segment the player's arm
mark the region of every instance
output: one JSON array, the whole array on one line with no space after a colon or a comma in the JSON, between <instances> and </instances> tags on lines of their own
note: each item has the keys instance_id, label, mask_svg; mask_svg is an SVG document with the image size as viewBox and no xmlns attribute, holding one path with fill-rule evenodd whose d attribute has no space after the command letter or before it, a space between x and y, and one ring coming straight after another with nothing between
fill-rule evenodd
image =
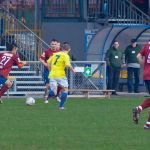
<instances>
[{"instance_id":1,"label":"player's arm","mask_svg":"<svg viewBox=\"0 0 150 150\"><path fill-rule=\"evenodd\" d=\"M75 72L74 69L71 64L66 65L66 68L68 68L73 72Z\"/></svg>"},{"instance_id":2,"label":"player's arm","mask_svg":"<svg viewBox=\"0 0 150 150\"><path fill-rule=\"evenodd\" d=\"M50 57L47 61L47 65L49 72L51 69L52 57Z\"/></svg>"},{"instance_id":3,"label":"player's arm","mask_svg":"<svg viewBox=\"0 0 150 150\"><path fill-rule=\"evenodd\" d=\"M21 68L28 63L25 61L21 61L18 63L18 67Z\"/></svg>"},{"instance_id":4,"label":"player's arm","mask_svg":"<svg viewBox=\"0 0 150 150\"><path fill-rule=\"evenodd\" d=\"M66 68L68 68L74 73L75 73L75 69L73 67L70 62L70 58L69 57L65 57L65 62L66 66L65 64Z\"/></svg>"},{"instance_id":5,"label":"player's arm","mask_svg":"<svg viewBox=\"0 0 150 150\"><path fill-rule=\"evenodd\" d=\"M148 51L146 50L150 48L146 46L148 45L146 44L140 51L137 55L137 59L140 64L143 65L144 65L145 59L145 52Z\"/></svg>"},{"instance_id":6,"label":"player's arm","mask_svg":"<svg viewBox=\"0 0 150 150\"><path fill-rule=\"evenodd\" d=\"M25 61L21 61L19 57L17 56L16 55L14 60L15 64L19 67L17 68L22 68L23 66L27 64L27 62Z\"/></svg>"},{"instance_id":7,"label":"player's arm","mask_svg":"<svg viewBox=\"0 0 150 150\"><path fill-rule=\"evenodd\" d=\"M45 53L44 51L39 60L45 67L47 67L47 63L45 61Z\"/></svg>"},{"instance_id":8,"label":"player's arm","mask_svg":"<svg viewBox=\"0 0 150 150\"><path fill-rule=\"evenodd\" d=\"M144 59L142 55L140 54L142 53L138 53L137 58L139 63L142 65L144 64Z\"/></svg>"}]
</instances>

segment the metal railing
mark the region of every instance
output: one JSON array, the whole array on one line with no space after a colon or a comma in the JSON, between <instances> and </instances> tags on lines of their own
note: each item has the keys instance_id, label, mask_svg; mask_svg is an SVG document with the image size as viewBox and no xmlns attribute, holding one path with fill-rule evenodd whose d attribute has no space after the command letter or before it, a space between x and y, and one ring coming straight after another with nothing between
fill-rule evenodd
<instances>
[{"instance_id":1,"label":"metal railing","mask_svg":"<svg viewBox=\"0 0 150 150\"><path fill-rule=\"evenodd\" d=\"M54 0L50 1L48 0L44 0L43 6L45 7L44 10L45 17L54 17L58 18L63 17L80 17L80 11L79 7L80 9L79 2L81 0Z\"/></svg>"},{"instance_id":2,"label":"metal railing","mask_svg":"<svg viewBox=\"0 0 150 150\"><path fill-rule=\"evenodd\" d=\"M47 49L49 46L48 44L43 41L40 37L40 30L33 31L11 14L2 8L0 8L0 22L1 26L0 31L0 38L1 44L2 46L6 46L7 44L15 42L18 45L19 49L19 54L22 60L29 61L38 61L39 56L42 54L43 50Z\"/></svg>"},{"instance_id":3,"label":"metal railing","mask_svg":"<svg viewBox=\"0 0 150 150\"><path fill-rule=\"evenodd\" d=\"M145 24L149 25L150 17L143 12L138 8L131 2L128 0L92 0L88 0L88 17L96 20L100 18L104 18L108 19L108 21L117 23L130 24Z\"/></svg>"}]
</instances>

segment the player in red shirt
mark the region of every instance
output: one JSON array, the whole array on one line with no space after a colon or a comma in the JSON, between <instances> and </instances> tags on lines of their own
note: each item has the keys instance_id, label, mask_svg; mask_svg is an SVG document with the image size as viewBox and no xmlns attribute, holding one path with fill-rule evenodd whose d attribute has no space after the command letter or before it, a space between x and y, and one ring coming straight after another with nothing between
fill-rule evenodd
<instances>
[{"instance_id":1,"label":"player in red shirt","mask_svg":"<svg viewBox=\"0 0 150 150\"><path fill-rule=\"evenodd\" d=\"M145 44L143 48L137 56L137 60L138 59L140 64L143 65L144 68L143 73L143 78L147 89L150 95L150 41L146 44ZM134 108L133 109L133 119L134 123L138 124L139 116L141 111L142 111L148 107L150 107L150 98L145 99L139 106L138 106ZM150 129L150 113L147 121L145 125L144 124L144 129Z\"/></svg>"},{"instance_id":2,"label":"player in red shirt","mask_svg":"<svg viewBox=\"0 0 150 150\"><path fill-rule=\"evenodd\" d=\"M56 39L52 39L50 43L50 45L51 47L45 51L43 53L40 58L40 62L44 65L44 69L43 76L46 88L45 86L45 92L44 97L45 103L48 103L48 92L50 87L49 83L49 79L48 78L49 72L47 64L47 60L53 55L53 53L59 52L60 50L59 43Z\"/></svg>"},{"instance_id":3,"label":"player in red shirt","mask_svg":"<svg viewBox=\"0 0 150 150\"><path fill-rule=\"evenodd\" d=\"M17 65L20 69L21 68L27 63L25 62L21 62L19 58L16 53L17 53L17 49L18 49L16 44L10 44L7 49L9 51L1 53L0 54L0 85L2 85L2 86L0 90L0 103L3 103L1 99L1 95L2 97L6 91L11 87L13 83L9 80L7 78L10 72L13 65Z\"/></svg>"}]
</instances>

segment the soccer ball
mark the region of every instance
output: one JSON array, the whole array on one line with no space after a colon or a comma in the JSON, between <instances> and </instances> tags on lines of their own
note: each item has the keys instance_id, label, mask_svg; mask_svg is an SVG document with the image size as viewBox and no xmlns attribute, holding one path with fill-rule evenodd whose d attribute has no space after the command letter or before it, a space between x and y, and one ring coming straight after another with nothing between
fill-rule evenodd
<instances>
[{"instance_id":1,"label":"soccer ball","mask_svg":"<svg viewBox=\"0 0 150 150\"><path fill-rule=\"evenodd\" d=\"M26 105L31 106L35 104L35 99L31 97L27 97L26 100Z\"/></svg>"}]
</instances>

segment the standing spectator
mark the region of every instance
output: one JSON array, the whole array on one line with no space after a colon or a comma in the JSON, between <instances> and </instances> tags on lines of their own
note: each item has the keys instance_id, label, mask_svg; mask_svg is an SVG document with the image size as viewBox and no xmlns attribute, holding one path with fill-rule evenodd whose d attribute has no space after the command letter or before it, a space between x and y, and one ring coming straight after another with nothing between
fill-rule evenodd
<instances>
[{"instance_id":1,"label":"standing spectator","mask_svg":"<svg viewBox=\"0 0 150 150\"><path fill-rule=\"evenodd\" d=\"M26 24L26 19L24 15L21 17L21 21L25 26Z\"/></svg>"},{"instance_id":2,"label":"standing spectator","mask_svg":"<svg viewBox=\"0 0 150 150\"><path fill-rule=\"evenodd\" d=\"M150 95L150 40L143 48L137 56L137 58L140 64L143 65L144 65L143 76L145 83L147 89ZM142 111L147 108L150 107L150 98L146 98L140 105L134 108L133 109L133 120L135 124L138 124L139 116ZM150 129L150 113L147 121L145 125L144 124L144 129Z\"/></svg>"},{"instance_id":3,"label":"standing spectator","mask_svg":"<svg viewBox=\"0 0 150 150\"><path fill-rule=\"evenodd\" d=\"M119 78L122 62L123 53L119 48L119 43L118 41L114 41L114 42L113 46L109 49L108 49L106 54L106 58L108 73L108 80L107 89L111 89L116 91L111 94L115 95L119 95L116 92L117 90Z\"/></svg>"},{"instance_id":4,"label":"standing spectator","mask_svg":"<svg viewBox=\"0 0 150 150\"><path fill-rule=\"evenodd\" d=\"M141 48L140 47L137 43L136 39L132 39L131 42L131 44L130 45L126 47L125 54L125 61L127 65L127 70L128 74L127 72L128 75L127 80L128 92L131 93L133 92L133 73L134 75L135 82L134 85L134 91L135 93L139 93L139 83L140 69L140 65L137 59L137 57L136 57L139 52Z\"/></svg>"},{"instance_id":5,"label":"standing spectator","mask_svg":"<svg viewBox=\"0 0 150 150\"><path fill-rule=\"evenodd\" d=\"M49 84L49 80L48 78L49 72L47 64L47 60L55 53L60 51L60 49L58 49L58 41L56 39L52 39L50 43L50 45L51 47L44 52L43 53L40 58L40 62L44 65L44 70L43 75L46 88L45 86L45 92L44 97L45 103L48 103L48 96Z\"/></svg>"}]
</instances>

